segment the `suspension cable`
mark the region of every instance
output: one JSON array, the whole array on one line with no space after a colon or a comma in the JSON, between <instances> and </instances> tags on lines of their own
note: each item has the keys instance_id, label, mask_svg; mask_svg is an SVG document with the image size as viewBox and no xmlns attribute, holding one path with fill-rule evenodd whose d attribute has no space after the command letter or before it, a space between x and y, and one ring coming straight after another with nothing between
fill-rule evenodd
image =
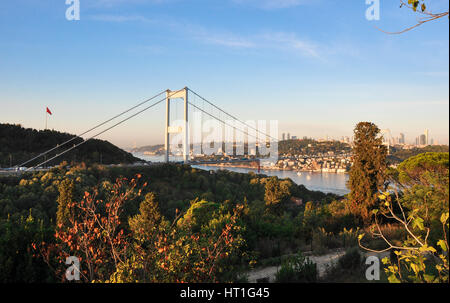
<instances>
[{"instance_id":1,"label":"suspension cable","mask_svg":"<svg viewBox=\"0 0 450 303\"><path fill-rule=\"evenodd\" d=\"M225 114L239 122L250 128L251 128L259 133L263 134L263 135L272 139L277 142L279 141L279 140L263 132L244 122L234 116L223 110L211 102L201 96L194 91L189 88L188 89L188 90L209 104Z\"/></svg>"},{"instance_id":2,"label":"suspension cable","mask_svg":"<svg viewBox=\"0 0 450 303\"><path fill-rule=\"evenodd\" d=\"M127 113L160 96L166 92L167 91L162 91L156 95L138 104L107 120L78 135L76 135L70 139L38 155L27 161L20 164L14 166L14 168L21 167L47 154L52 151L69 143L78 138L106 124Z\"/></svg>"},{"instance_id":3,"label":"suspension cable","mask_svg":"<svg viewBox=\"0 0 450 303\"><path fill-rule=\"evenodd\" d=\"M26 171L28 171L45 164L72 150L83 144L96 137L108 131L138 115L159 104L166 100L166 99L172 97L170 96L174 94L177 92L171 92L169 95L162 99L141 110L126 118L122 120L108 128L85 140L64 151L45 161L33 167L27 169ZM158 94L161 95L162 93Z\"/></svg>"},{"instance_id":4,"label":"suspension cable","mask_svg":"<svg viewBox=\"0 0 450 303\"><path fill-rule=\"evenodd\" d=\"M195 105L191 103L188 104L192 106L195 108L205 114L211 117L224 124L225 125L229 126L236 130L237 130L247 135L247 136L251 136L257 139L259 137L250 134L247 132L238 128L227 123L223 120L219 118L218 118L212 114L208 113L208 112L201 109Z\"/></svg>"}]
</instances>

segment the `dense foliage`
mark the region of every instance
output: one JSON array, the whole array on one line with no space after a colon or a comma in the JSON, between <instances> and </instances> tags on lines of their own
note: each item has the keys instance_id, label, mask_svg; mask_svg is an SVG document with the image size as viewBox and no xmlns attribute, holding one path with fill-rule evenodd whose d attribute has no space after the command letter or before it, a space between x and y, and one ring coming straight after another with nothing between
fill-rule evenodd
<instances>
[{"instance_id":1,"label":"dense foliage","mask_svg":"<svg viewBox=\"0 0 450 303\"><path fill-rule=\"evenodd\" d=\"M316 264L300 253L295 256L291 257L284 261L280 269L276 275L276 282L283 283L297 283L316 282L318 277Z\"/></svg>"},{"instance_id":2,"label":"dense foliage","mask_svg":"<svg viewBox=\"0 0 450 303\"><path fill-rule=\"evenodd\" d=\"M0 259L2 270L2 281L61 281L65 255L61 252L70 252L83 257L86 281L230 281L236 280L240 270L267 258L299 250L300 240L308 241L304 231L311 229L307 224L296 224L302 220L304 207L296 205L290 198L295 197L316 206L325 205L337 198L333 195L309 191L288 179L284 180L253 174L241 174L224 171L212 172L194 169L189 166L163 164L158 166L125 168L81 165L67 169L65 165L47 171L25 174L20 177L2 177L0 184ZM215 244L222 245L219 258L211 259L207 252L213 252ZM153 265L158 263L164 271L155 276L148 273L156 272ZM164 252L167 263L157 258ZM192 258L186 258L186 249L190 249ZM214 276L204 274L214 267ZM298 235L298 241L292 241L292 235ZM325 220L331 216L323 214Z\"/></svg>"},{"instance_id":3,"label":"dense foliage","mask_svg":"<svg viewBox=\"0 0 450 303\"><path fill-rule=\"evenodd\" d=\"M280 141L278 148L280 155L315 155L319 153L323 153L324 154L330 152L338 153L342 151L351 152L351 145L337 141L331 141L321 142L311 139L304 139L302 140L288 140Z\"/></svg>"},{"instance_id":4,"label":"dense foliage","mask_svg":"<svg viewBox=\"0 0 450 303\"><path fill-rule=\"evenodd\" d=\"M387 160L389 164L398 164L407 159L416 155L429 152L449 152L449 147L444 145L428 145L430 146L422 147L423 148L417 147L409 149L398 149L395 147L391 147L390 153L391 154L387 156Z\"/></svg>"},{"instance_id":5,"label":"dense foliage","mask_svg":"<svg viewBox=\"0 0 450 303\"><path fill-rule=\"evenodd\" d=\"M386 151L380 140L378 127L370 123L360 123L355 130L355 163L349 182L351 193L346 197L310 191L290 180L251 173L242 174L225 171L204 171L187 165L163 164L148 166L107 166L83 163L69 167L66 162L48 170L0 178L0 282L65 282L66 256L78 256L81 262L81 280L87 282L223 282L245 281L247 271L259 266L281 265L277 280L287 282L309 282L318 280L317 267L297 252L325 253L344 248L349 250L328 273L325 281L360 281L364 279L358 244L370 250L393 251L392 257L384 259L388 281L425 282L448 282L448 247L449 153L423 153L405 160L396 168L386 168Z\"/></svg>"},{"instance_id":6,"label":"dense foliage","mask_svg":"<svg viewBox=\"0 0 450 303\"><path fill-rule=\"evenodd\" d=\"M389 179L393 185L390 190L379 196L379 207L373 210L375 227L371 233L384 240L387 248L381 251L390 251L394 253L391 258L384 258L385 270L390 282L448 282L449 272L448 240L449 230L449 153L425 153L413 157L405 161L397 168L389 172ZM405 231L406 236L400 241L395 241L388 236L380 229L380 225L383 220L389 220L396 221ZM364 234L359 237L360 241ZM369 250L373 249L365 247Z\"/></svg>"}]
</instances>

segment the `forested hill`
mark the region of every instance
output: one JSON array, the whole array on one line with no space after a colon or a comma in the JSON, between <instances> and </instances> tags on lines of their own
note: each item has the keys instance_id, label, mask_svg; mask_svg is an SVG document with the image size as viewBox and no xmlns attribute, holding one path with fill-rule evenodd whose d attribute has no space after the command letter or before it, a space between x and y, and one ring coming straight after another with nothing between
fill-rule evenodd
<instances>
[{"instance_id":1,"label":"forested hill","mask_svg":"<svg viewBox=\"0 0 450 303\"><path fill-rule=\"evenodd\" d=\"M390 156L389 154L387 158L388 163L393 164L398 164L407 159L416 155L429 152L449 152L449 146L443 145L434 145L432 146L430 145L425 147L419 148L419 147L411 149L398 149L394 147L392 147Z\"/></svg>"},{"instance_id":2,"label":"forested hill","mask_svg":"<svg viewBox=\"0 0 450 303\"><path fill-rule=\"evenodd\" d=\"M291 154L292 155L297 155L302 154L313 155L319 153L326 153L332 151L336 153L342 151L351 152L351 145L337 141L332 141L320 142L313 139L304 139L302 140L289 140L279 141L279 145L278 148L281 155Z\"/></svg>"},{"instance_id":3,"label":"forested hill","mask_svg":"<svg viewBox=\"0 0 450 303\"><path fill-rule=\"evenodd\" d=\"M8 167L20 164L76 136L51 130L39 130L28 128L24 128L20 125L4 124L0 124L0 167ZM86 143L46 164L47 165L57 165L63 161L72 162L99 163L107 164L132 163L140 161L131 154L106 141L95 139L91 139ZM66 145L48 154L47 159L84 140L81 138L77 138ZM27 166L36 165L44 161L42 157L26 165Z\"/></svg>"}]
</instances>

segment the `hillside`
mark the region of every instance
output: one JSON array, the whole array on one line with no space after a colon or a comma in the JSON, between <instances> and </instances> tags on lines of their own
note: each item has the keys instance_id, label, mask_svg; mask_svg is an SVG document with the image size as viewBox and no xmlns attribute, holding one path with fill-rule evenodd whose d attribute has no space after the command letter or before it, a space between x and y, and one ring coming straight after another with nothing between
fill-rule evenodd
<instances>
[{"instance_id":1,"label":"hillside","mask_svg":"<svg viewBox=\"0 0 450 303\"><path fill-rule=\"evenodd\" d=\"M350 152L351 148L349 144L344 143L337 141L333 141L321 142L311 139L306 139L304 140L288 140L280 141L278 147L280 155L284 155L288 154L297 155L301 154L312 155L319 153L326 153L331 151L336 153L341 151Z\"/></svg>"},{"instance_id":2,"label":"hillside","mask_svg":"<svg viewBox=\"0 0 450 303\"><path fill-rule=\"evenodd\" d=\"M392 147L391 153L387 158L388 163L391 164L398 164L407 159L422 153L433 152L449 152L449 147L445 145L430 145L425 147L419 148L420 147L409 149L398 149L394 147Z\"/></svg>"},{"instance_id":3,"label":"hillside","mask_svg":"<svg viewBox=\"0 0 450 303\"><path fill-rule=\"evenodd\" d=\"M39 130L28 128L24 128L19 125L5 124L0 124L0 167L8 167L20 164L76 136L74 135L51 130ZM63 161L72 162L99 163L107 164L132 163L140 161L131 154L106 141L95 139L91 139L86 143L46 164L47 165L57 165ZM64 146L55 150L47 155L47 159L52 157L70 147L83 141L82 137L76 139ZM36 165L44 161L42 157L26 165L29 166Z\"/></svg>"},{"instance_id":4,"label":"hillside","mask_svg":"<svg viewBox=\"0 0 450 303\"><path fill-rule=\"evenodd\" d=\"M137 147L132 149L131 152L140 153L148 152L158 154L158 153L163 154L164 146L163 144L158 144L160 145L156 145Z\"/></svg>"}]
</instances>

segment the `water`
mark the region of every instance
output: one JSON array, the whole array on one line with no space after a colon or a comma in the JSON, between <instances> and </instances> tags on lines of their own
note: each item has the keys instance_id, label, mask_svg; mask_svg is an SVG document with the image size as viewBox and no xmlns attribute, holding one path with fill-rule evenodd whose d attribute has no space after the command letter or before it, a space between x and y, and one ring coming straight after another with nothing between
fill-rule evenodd
<instances>
[{"instance_id":1,"label":"water","mask_svg":"<svg viewBox=\"0 0 450 303\"><path fill-rule=\"evenodd\" d=\"M336 173L305 172L301 172L298 175L296 171L288 171L266 170L261 169L261 173L270 176L276 176L280 178L290 178L294 183L304 185L307 189L317 191L328 193L333 193L341 195L346 195L349 191L346 187L346 183L348 179L348 174ZM205 170L223 170L225 169L233 172L244 173L252 172L257 173L257 169L248 168L232 167L209 166L197 165L192 165L192 167ZM156 162L164 162L164 156L153 156L137 153L133 156L149 161ZM182 161L182 157L176 157L171 157L171 161Z\"/></svg>"}]
</instances>

